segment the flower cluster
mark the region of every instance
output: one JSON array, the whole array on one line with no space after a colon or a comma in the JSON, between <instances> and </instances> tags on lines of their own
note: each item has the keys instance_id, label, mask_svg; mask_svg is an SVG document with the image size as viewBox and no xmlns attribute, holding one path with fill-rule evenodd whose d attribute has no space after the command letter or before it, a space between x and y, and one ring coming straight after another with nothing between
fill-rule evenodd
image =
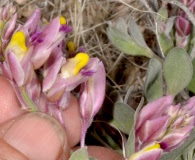
<instances>
[{"instance_id":1,"label":"flower cluster","mask_svg":"<svg viewBox=\"0 0 195 160\"><path fill-rule=\"evenodd\" d=\"M105 89L105 71L103 63L97 58L90 58L83 48L79 48L76 50L73 42L66 42L65 37L72 29L65 18L61 16L54 18L50 23L40 26L40 18L41 14L39 10L36 10L26 22L22 25L16 23L17 15L15 8L11 4L4 7L0 8L0 16L1 38L0 44L1 62L0 66L1 72L12 84L23 109L34 111L41 111L58 117L63 125L63 121L61 115L61 111L69 106L70 96L71 92L77 87L81 88L78 97L81 108L81 116L88 125L85 124L84 131L88 128L93 118L100 108L104 99ZM69 49L67 51L65 46Z\"/></svg>"},{"instance_id":2,"label":"flower cluster","mask_svg":"<svg viewBox=\"0 0 195 160\"><path fill-rule=\"evenodd\" d=\"M188 19L187 15L186 14L183 10L179 8L178 10L178 14L176 20L176 26L175 24L176 29L177 45L183 47L185 47L187 45L190 33L191 33L192 28L191 23ZM189 10L193 15L195 12L195 2L192 0L181 0L181 1Z\"/></svg>"},{"instance_id":3,"label":"flower cluster","mask_svg":"<svg viewBox=\"0 0 195 160\"><path fill-rule=\"evenodd\" d=\"M152 159L156 160L160 159L163 152L169 152L173 150L183 144L188 137L191 131L195 125L195 97L190 98L187 102L182 104L172 105L173 100L172 96L165 96L154 101L144 106L138 116L135 127L136 133L135 132L136 138L135 146L136 150L136 153L130 157L130 160L141 159L148 157L153 157Z\"/></svg>"}]
</instances>

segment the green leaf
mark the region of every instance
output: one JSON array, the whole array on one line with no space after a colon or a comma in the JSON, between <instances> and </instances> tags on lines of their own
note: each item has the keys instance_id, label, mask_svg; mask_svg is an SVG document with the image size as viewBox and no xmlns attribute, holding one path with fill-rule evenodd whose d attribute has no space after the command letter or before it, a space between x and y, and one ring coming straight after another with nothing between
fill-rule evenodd
<instances>
[{"instance_id":1,"label":"green leaf","mask_svg":"<svg viewBox=\"0 0 195 160\"><path fill-rule=\"evenodd\" d=\"M149 48L148 47L141 32L140 31L138 26L133 19L134 18L130 18L130 22L129 26L130 26L129 30L130 34L135 41L136 43L145 48Z\"/></svg>"},{"instance_id":2,"label":"green leaf","mask_svg":"<svg viewBox=\"0 0 195 160\"><path fill-rule=\"evenodd\" d=\"M165 35L169 36L169 35L173 28L175 22L175 18L177 17L171 17L167 20L166 24L165 33Z\"/></svg>"},{"instance_id":3,"label":"green leaf","mask_svg":"<svg viewBox=\"0 0 195 160\"><path fill-rule=\"evenodd\" d=\"M192 144L194 143L195 139L195 129L191 132L190 136L186 141L186 142L176 149L163 155L160 160L175 160L175 159L180 157L186 149L187 148Z\"/></svg>"},{"instance_id":4,"label":"green leaf","mask_svg":"<svg viewBox=\"0 0 195 160\"><path fill-rule=\"evenodd\" d=\"M107 34L109 39L114 46L119 50L125 53L126 54L134 56L145 56L151 58L155 55L154 54L148 47L143 47L136 43L133 38L129 35L124 33L113 27L109 26L107 29Z\"/></svg>"},{"instance_id":5,"label":"green leaf","mask_svg":"<svg viewBox=\"0 0 195 160\"><path fill-rule=\"evenodd\" d=\"M148 69L146 77L146 79L144 87L144 93L146 98L148 102L150 102L154 100L163 96L163 87L162 70L162 66L160 62L156 59L152 58L149 63Z\"/></svg>"},{"instance_id":6,"label":"green leaf","mask_svg":"<svg viewBox=\"0 0 195 160\"><path fill-rule=\"evenodd\" d=\"M193 71L193 69L191 61L188 55L184 49L178 47L173 49L168 53L168 55L165 60L164 65L164 73L165 79L167 86L167 90L168 94L170 94L174 96L176 95L184 89L189 83L192 77Z\"/></svg>"},{"instance_id":7,"label":"green leaf","mask_svg":"<svg viewBox=\"0 0 195 160\"><path fill-rule=\"evenodd\" d=\"M192 92L195 93L195 57L192 62L193 68L193 75L191 80L187 88Z\"/></svg>"},{"instance_id":8,"label":"green leaf","mask_svg":"<svg viewBox=\"0 0 195 160\"><path fill-rule=\"evenodd\" d=\"M89 160L87 149L87 147L82 147L84 148L81 148L72 153L72 154L69 160Z\"/></svg>"},{"instance_id":9,"label":"green leaf","mask_svg":"<svg viewBox=\"0 0 195 160\"><path fill-rule=\"evenodd\" d=\"M127 104L129 99L130 99L131 94L134 88L134 86L130 86L126 93L125 97L124 98L124 103L126 103Z\"/></svg>"},{"instance_id":10,"label":"green leaf","mask_svg":"<svg viewBox=\"0 0 195 160\"><path fill-rule=\"evenodd\" d=\"M120 17L116 25L116 27L117 29L125 34L128 34L127 29L127 25L124 19Z\"/></svg>"},{"instance_id":11,"label":"green leaf","mask_svg":"<svg viewBox=\"0 0 195 160\"><path fill-rule=\"evenodd\" d=\"M164 7L162 7L158 10L157 21L161 21L165 22L166 21L168 17L168 13L167 8L163 6Z\"/></svg>"},{"instance_id":12,"label":"green leaf","mask_svg":"<svg viewBox=\"0 0 195 160\"><path fill-rule=\"evenodd\" d=\"M167 55L169 51L173 48L174 45L172 39L169 37L168 37L164 32L160 34L159 37L159 43L163 53L164 53L165 57Z\"/></svg>"},{"instance_id":13,"label":"green leaf","mask_svg":"<svg viewBox=\"0 0 195 160\"><path fill-rule=\"evenodd\" d=\"M184 150L183 155L182 155L184 160L194 160L195 158L194 149L195 151L195 141L194 141Z\"/></svg>"},{"instance_id":14,"label":"green leaf","mask_svg":"<svg viewBox=\"0 0 195 160\"><path fill-rule=\"evenodd\" d=\"M126 145L125 149L126 157L128 157L133 154L134 154L135 150L135 128L134 130L136 122L139 112L140 111L142 107L144 102L144 98L142 96L141 102L140 100L139 106L138 106L134 115L133 122L133 126L130 131L129 134L129 135Z\"/></svg>"},{"instance_id":15,"label":"green leaf","mask_svg":"<svg viewBox=\"0 0 195 160\"><path fill-rule=\"evenodd\" d=\"M123 102L123 99L119 92L120 91L115 90L113 91L109 94L109 98L111 99L113 103L119 102Z\"/></svg>"},{"instance_id":16,"label":"green leaf","mask_svg":"<svg viewBox=\"0 0 195 160\"><path fill-rule=\"evenodd\" d=\"M134 113L135 111L128 105L124 103L118 102L116 103L115 103L114 107L114 111L113 115L114 119L112 123L114 125L120 130L125 133L128 134L129 134L129 132L133 125L133 121Z\"/></svg>"}]
</instances>

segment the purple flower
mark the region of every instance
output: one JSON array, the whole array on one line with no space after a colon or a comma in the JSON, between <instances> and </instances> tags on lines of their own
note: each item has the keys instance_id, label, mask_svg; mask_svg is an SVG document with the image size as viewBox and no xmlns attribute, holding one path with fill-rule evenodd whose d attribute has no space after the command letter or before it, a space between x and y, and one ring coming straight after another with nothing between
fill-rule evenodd
<instances>
[{"instance_id":1,"label":"purple flower","mask_svg":"<svg viewBox=\"0 0 195 160\"><path fill-rule=\"evenodd\" d=\"M88 128L93 120L94 117L101 107L104 99L105 93L106 79L106 75L103 63L102 62L98 62L96 72L85 82L81 84L81 94L79 99L80 109L82 121L82 125L81 142L81 147L85 146L84 145L85 138L86 132Z\"/></svg>"},{"instance_id":2,"label":"purple flower","mask_svg":"<svg viewBox=\"0 0 195 160\"><path fill-rule=\"evenodd\" d=\"M35 34L31 36L31 41L34 46L31 60L35 69L37 69L39 68L46 62L50 55L53 49L57 47L62 41L63 40L66 33L67 32L61 31L60 32L60 27L62 26L60 23L60 18L58 17L54 19L48 24L48 25L43 28L43 30L38 32L39 33L33 33Z\"/></svg>"},{"instance_id":3,"label":"purple flower","mask_svg":"<svg viewBox=\"0 0 195 160\"><path fill-rule=\"evenodd\" d=\"M98 65L99 61L97 58L90 58L89 60L89 56L85 53L79 53L73 58L68 59L66 60L61 58L63 57L59 56L54 56L56 60L54 61L49 61L50 65L45 66L44 69L43 92L45 92L50 102L55 102L59 103L60 107L64 108L68 106L64 105L69 103L67 98L70 96L64 96L66 95L75 88L82 83L83 83L89 79L96 71L98 69Z\"/></svg>"},{"instance_id":4,"label":"purple flower","mask_svg":"<svg viewBox=\"0 0 195 160\"><path fill-rule=\"evenodd\" d=\"M179 35L179 36L183 37L188 36L191 32L191 25L190 21L180 16L178 16L176 20L176 24L175 27L176 25L176 30Z\"/></svg>"},{"instance_id":5,"label":"purple flower","mask_svg":"<svg viewBox=\"0 0 195 160\"><path fill-rule=\"evenodd\" d=\"M150 143L155 142L159 143L162 149L166 152L168 152L176 148L182 144L187 138L189 136L190 132L194 126L195 122L194 112L195 110L195 96L190 99L185 103L184 104L172 105L173 100L171 96L166 96L161 98L160 98L146 105L140 112L137 119L135 128L136 132L136 142L135 146L136 148L136 152L141 150Z\"/></svg>"},{"instance_id":6,"label":"purple flower","mask_svg":"<svg viewBox=\"0 0 195 160\"><path fill-rule=\"evenodd\" d=\"M5 61L3 62L2 69L3 74L10 78L20 87L20 86L28 84L32 79L33 78L34 70L31 63L30 58L32 51L32 49L28 49L26 45L26 37L24 32L22 31L18 31L13 34L11 39L7 47L6 48L4 55L5 57Z\"/></svg>"},{"instance_id":7,"label":"purple flower","mask_svg":"<svg viewBox=\"0 0 195 160\"><path fill-rule=\"evenodd\" d=\"M81 94L79 100L81 111L81 116L83 119L87 119L92 120L93 118L99 110L103 102L105 93L106 79L106 75L103 63L102 62L98 62L98 64L96 72L85 82L81 84Z\"/></svg>"}]
</instances>

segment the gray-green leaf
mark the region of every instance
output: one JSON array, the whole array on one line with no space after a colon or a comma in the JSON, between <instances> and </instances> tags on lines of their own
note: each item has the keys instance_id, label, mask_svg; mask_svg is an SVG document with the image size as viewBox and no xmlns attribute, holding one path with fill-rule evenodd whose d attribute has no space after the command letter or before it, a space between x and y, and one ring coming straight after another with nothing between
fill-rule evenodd
<instances>
[{"instance_id":1,"label":"gray-green leaf","mask_svg":"<svg viewBox=\"0 0 195 160\"><path fill-rule=\"evenodd\" d=\"M148 47L141 32L140 31L138 26L133 19L134 18L130 18L130 22L129 27L130 25L129 30L130 34L137 44L138 44L143 47L148 48Z\"/></svg>"},{"instance_id":2,"label":"gray-green leaf","mask_svg":"<svg viewBox=\"0 0 195 160\"><path fill-rule=\"evenodd\" d=\"M118 102L116 103L115 103L114 107L114 111L113 115L114 119L112 124L114 124L118 129L127 134L129 134L130 130L131 129L133 125L133 121L134 113L135 112L131 107L124 103Z\"/></svg>"},{"instance_id":3,"label":"gray-green leaf","mask_svg":"<svg viewBox=\"0 0 195 160\"><path fill-rule=\"evenodd\" d=\"M167 55L169 51L173 48L174 45L172 39L169 37L168 37L164 32L160 34L159 37L159 43L163 53L164 53L165 57Z\"/></svg>"},{"instance_id":4,"label":"gray-green leaf","mask_svg":"<svg viewBox=\"0 0 195 160\"><path fill-rule=\"evenodd\" d=\"M126 22L123 18L119 18L117 23L116 26L117 29L125 34L128 34L127 30L127 26Z\"/></svg>"},{"instance_id":5,"label":"gray-green leaf","mask_svg":"<svg viewBox=\"0 0 195 160\"><path fill-rule=\"evenodd\" d=\"M133 154L134 154L135 150L135 128L134 130L136 122L139 112L140 111L142 107L144 102L144 98L142 96L141 102L140 100L139 106L138 106L134 115L133 122L133 126L130 131L128 139L126 145L125 150L126 150L125 154L126 152L126 157L128 157Z\"/></svg>"},{"instance_id":6,"label":"gray-green leaf","mask_svg":"<svg viewBox=\"0 0 195 160\"><path fill-rule=\"evenodd\" d=\"M195 57L192 62L193 68L193 75L191 80L188 86L188 88L191 92L195 93Z\"/></svg>"},{"instance_id":7,"label":"gray-green leaf","mask_svg":"<svg viewBox=\"0 0 195 160\"><path fill-rule=\"evenodd\" d=\"M148 47L143 47L136 43L133 38L129 35L124 33L113 27L109 26L107 29L107 34L109 39L114 46L118 49L126 54L134 56L145 56L151 58L155 55L154 54Z\"/></svg>"},{"instance_id":8,"label":"gray-green leaf","mask_svg":"<svg viewBox=\"0 0 195 160\"><path fill-rule=\"evenodd\" d=\"M89 160L87 149L87 147L82 147L84 148L81 148L72 153L72 154L69 160Z\"/></svg>"},{"instance_id":9,"label":"gray-green leaf","mask_svg":"<svg viewBox=\"0 0 195 160\"><path fill-rule=\"evenodd\" d=\"M164 65L164 73L165 79L167 86L168 94L170 94L174 96L176 95L184 89L189 83L192 77L193 71L193 69L191 61L188 55L184 49L179 47L172 49L168 54L168 55L165 60Z\"/></svg>"},{"instance_id":10,"label":"gray-green leaf","mask_svg":"<svg viewBox=\"0 0 195 160\"><path fill-rule=\"evenodd\" d=\"M157 21L161 21L165 22L166 21L168 17L168 13L167 8L163 6L164 7L162 7L158 10Z\"/></svg>"},{"instance_id":11,"label":"gray-green leaf","mask_svg":"<svg viewBox=\"0 0 195 160\"><path fill-rule=\"evenodd\" d=\"M160 62L156 59L152 58L149 63L148 69L146 77L145 85L144 86L144 90L145 96L148 102L150 102L154 100L163 96L163 87L162 70L162 66Z\"/></svg>"}]
</instances>

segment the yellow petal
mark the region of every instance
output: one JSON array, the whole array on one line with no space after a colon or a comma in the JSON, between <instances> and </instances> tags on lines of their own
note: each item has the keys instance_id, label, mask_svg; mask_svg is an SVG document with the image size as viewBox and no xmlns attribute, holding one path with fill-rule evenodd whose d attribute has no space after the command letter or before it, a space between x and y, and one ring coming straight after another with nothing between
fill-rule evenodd
<instances>
[{"instance_id":1,"label":"yellow petal","mask_svg":"<svg viewBox=\"0 0 195 160\"><path fill-rule=\"evenodd\" d=\"M16 32L15 32L12 37L10 42L7 47L6 50L10 50L9 49L16 55L19 60L21 60L26 53L27 51L26 42L25 44L26 38L24 32L20 31Z\"/></svg>"},{"instance_id":2,"label":"yellow petal","mask_svg":"<svg viewBox=\"0 0 195 160\"><path fill-rule=\"evenodd\" d=\"M65 25L66 23L66 19L62 16L58 17L60 18L60 24Z\"/></svg>"},{"instance_id":3,"label":"yellow petal","mask_svg":"<svg viewBox=\"0 0 195 160\"><path fill-rule=\"evenodd\" d=\"M73 41L69 41L67 44L68 51L70 52L74 52L75 50L75 46Z\"/></svg>"},{"instance_id":4,"label":"yellow petal","mask_svg":"<svg viewBox=\"0 0 195 160\"><path fill-rule=\"evenodd\" d=\"M77 75L82 68L87 65L87 64L89 60L89 58L88 54L84 53L79 53L73 58L68 59L66 63L62 66L61 71L61 75L63 78L67 78Z\"/></svg>"},{"instance_id":5,"label":"yellow petal","mask_svg":"<svg viewBox=\"0 0 195 160\"><path fill-rule=\"evenodd\" d=\"M161 148L159 143L158 143L154 144L154 145L149 147L144 150L145 151L147 151L155 149L160 149Z\"/></svg>"},{"instance_id":6,"label":"yellow petal","mask_svg":"<svg viewBox=\"0 0 195 160\"><path fill-rule=\"evenodd\" d=\"M79 73L80 69L81 69L88 63L89 59L89 58L88 54L84 53L79 53L73 58L76 63L73 73L75 75Z\"/></svg>"}]
</instances>

